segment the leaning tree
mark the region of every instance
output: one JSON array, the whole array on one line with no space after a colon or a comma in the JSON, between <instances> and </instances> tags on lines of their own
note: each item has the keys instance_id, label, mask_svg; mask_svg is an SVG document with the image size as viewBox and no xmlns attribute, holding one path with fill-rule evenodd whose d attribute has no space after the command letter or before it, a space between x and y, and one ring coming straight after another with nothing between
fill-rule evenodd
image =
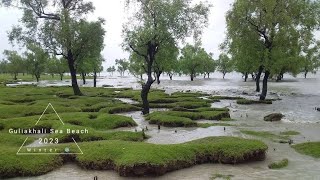
<instances>
[{"instance_id":1,"label":"leaning tree","mask_svg":"<svg viewBox=\"0 0 320 180\"><path fill-rule=\"evenodd\" d=\"M254 0L236 0L231 9L227 14L226 18L227 22L227 34L228 47L232 53L232 58L236 60L249 61L243 64L250 64L254 57L257 61L256 65L257 75L257 84L259 83L260 75L264 73L262 92L260 96L260 100L265 100L267 93L267 83L270 76L290 72L294 74L298 72L302 63L303 47L308 45L314 43L314 37L313 32L318 25L319 1L307 0L302 1L298 0L262 0L258 1ZM251 58L244 58L249 55ZM257 88L258 92L261 89Z\"/></svg>"},{"instance_id":2,"label":"leaning tree","mask_svg":"<svg viewBox=\"0 0 320 180\"><path fill-rule=\"evenodd\" d=\"M203 3L192 5L192 0L127 0L128 6L132 6L136 5L136 11L127 24L125 24L123 29L124 39L123 45L125 49L140 56L143 60L143 68L144 72L147 76L147 80L142 85L141 95L143 106L142 114L149 114L149 109L148 94L151 87L155 80L152 76L154 72L154 65L162 63L155 56L165 47L176 45L187 37L193 34L197 38L201 33L203 27L207 26L208 14L210 6Z\"/></svg>"},{"instance_id":3,"label":"leaning tree","mask_svg":"<svg viewBox=\"0 0 320 180\"><path fill-rule=\"evenodd\" d=\"M104 33L97 34L87 33L86 15L93 12L94 8L92 2L81 0L11 0L2 0L2 5L12 7L17 7L23 11L23 16L21 19L21 25L15 26L9 34L9 40L12 42L17 42L23 45L30 43L37 43L41 44L41 47L54 56L61 56L68 61L67 62L71 77L73 90L75 95L82 95L77 82L77 76L76 63L80 57L84 56L94 48L93 43L98 41ZM103 23L103 21L99 19L96 23Z\"/></svg>"}]
</instances>

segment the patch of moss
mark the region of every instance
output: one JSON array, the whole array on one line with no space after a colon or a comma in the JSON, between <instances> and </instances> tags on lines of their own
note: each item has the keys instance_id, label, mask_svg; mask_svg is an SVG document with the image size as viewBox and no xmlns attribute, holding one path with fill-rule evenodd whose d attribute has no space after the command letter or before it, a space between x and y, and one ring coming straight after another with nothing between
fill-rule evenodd
<instances>
[{"instance_id":1,"label":"patch of moss","mask_svg":"<svg viewBox=\"0 0 320 180\"><path fill-rule=\"evenodd\" d=\"M160 145L144 143L132 142L112 141L84 143L79 143L85 155L77 156L76 160L80 166L89 169L115 169L122 176L146 176L150 175L155 176L165 174L166 172L191 166L200 163L217 162L234 164L254 160L261 160L265 158L266 145L260 141L243 139L234 137L211 137L180 144L164 145Z\"/></svg>"},{"instance_id":2,"label":"patch of moss","mask_svg":"<svg viewBox=\"0 0 320 180\"><path fill-rule=\"evenodd\" d=\"M282 159L281 161L275 162L272 163L268 165L269 169L280 169L285 167L288 166L289 160L287 159Z\"/></svg>"},{"instance_id":3,"label":"patch of moss","mask_svg":"<svg viewBox=\"0 0 320 180\"><path fill-rule=\"evenodd\" d=\"M245 99L243 97L231 96L211 96L208 98L215 100L236 100Z\"/></svg>"},{"instance_id":4,"label":"patch of moss","mask_svg":"<svg viewBox=\"0 0 320 180\"><path fill-rule=\"evenodd\" d=\"M210 111L194 112L190 112L172 111L164 111L166 112L161 112L161 113L173 116L184 117L189 118L193 120L199 120L203 119L208 120L220 120L223 118L229 118L230 116L231 115L227 112L223 111Z\"/></svg>"},{"instance_id":5,"label":"patch of moss","mask_svg":"<svg viewBox=\"0 0 320 180\"><path fill-rule=\"evenodd\" d=\"M160 112L154 112L146 116L146 120L148 120L150 124L157 124L168 127L192 127L197 126L197 123L188 118L182 117L173 116L169 115L165 115Z\"/></svg>"},{"instance_id":6,"label":"patch of moss","mask_svg":"<svg viewBox=\"0 0 320 180\"><path fill-rule=\"evenodd\" d=\"M221 121L236 121L234 119L230 118L221 118L220 122Z\"/></svg>"},{"instance_id":7,"label":"patch of moss","mask_svg":"<svg viewBox=\"0 0 320 180\"><path fill-rule=\"evenodd\" d=\"M237 104L249 105L252 104L272 104L272 100L255 100L243 99L239 99L238 101L237 99Z\"/></svg>"},{"instance_id":8,"label":"patch of moss","mask_svg":"<svg viewBox=\"0 0 320 180\"><path fill-rule=\"evenodd\" d=\"M239 132L246 134L259 137L266 138L273 140L288 140L288 136L277 135L267 131L256 131L246 130L242 130Z\"/></svg>"},{"instance_id":9,"label":"patch of moss","mask_svg":"<svg viewBox=\"0 0 320 180\"><path fill-rule=\"evenodd\" d=\"M300 133L296 131L283 131L285 132L280 132L280 135L288 135L286 136L295 135L299 135Z\"/></svg>"},{"instance_id":10,"label":"patch of moss","mask_svg":"<svg viewBox=\"0 0 320 180\"><path fill-rule=\"evenodd\" d=\"M198 123L197 125L199 126L197 127L206 128L213 126L233 126L233 125L226 123Z\"/></svg>"},{"instance_id":11,"label":"patch of moss","mask_svg":"<svg viewBox=\"0 0 320 180\"><path fill-rule=\"evenodd\" d=\"M109 113L111 114L120 113L129 112L136 111L140 111L141 109L142 108L129 104L120 104L110 107L104 108L99 111L100 113L103 112Z\"/></svg>"},{"instance_id":12,"label":"patch of moss","mask_svg":"<svg viewBox=\"0 0 320 180\"><path fill-rule=\"evenodd\" d=\"M292 147L298 152L302 154L303 154L314 157L315 158L320 158L320 142L307 142L305 143L297 144L290 146Z\"/></svg>"},{"instance_id":13,"label":"patch of moss","mask_svg":"<svg viewBox=\"0 0 320 180\"><path fill-rule=\"evenodd\" d=\"M105 132L107 131L98 131L92 128L81 126L66 124L57 129L57 130L61 131L62 129L63 133L51 134L47 137L50 138L57 138L59 139L59 143L64 143L73 142L73 138L78 142L92 141L109 140L113 140L134 141L143 141L145 138L142 132L119 131ZM82 130L86 129L89 133L71 134L73 133L67 134L67 129L78 130Z\"/></svg>"}]
</instances>

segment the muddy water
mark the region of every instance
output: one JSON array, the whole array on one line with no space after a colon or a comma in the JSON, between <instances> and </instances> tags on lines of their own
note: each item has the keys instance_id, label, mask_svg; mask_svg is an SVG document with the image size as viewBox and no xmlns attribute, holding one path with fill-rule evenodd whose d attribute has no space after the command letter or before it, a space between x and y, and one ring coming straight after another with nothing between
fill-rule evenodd
<instances>
[{"instance_id":1,"label":"muddy water","mask_svg":"<svg viewBox=\"0 0 320 180\"><path fill-rule=\"evenodd\" d=\"M125 113L125 115L133 118L138 123L137 131L148 126L147 134L152 137L147 142L165 144L180 143L204 137L225 135L232 136L239 136L247 138L252 138L251 136L240 134L241 129L270 131L274 133L278 133L282 131L293 130L300 132L302 134L292 137L294 143L312 141L320 141L320 112L315 111L314 107L320 107L320 75L314 75L307 79L285 76L285 81L277 83L273 82L269 82L269 98L281 98L282 100L276 101L271 105L238 105L233 101L227 100L212 104L213 107L226 107L230 108L231 118L238 120L232 123L238 125L235 127L228 127L225 133L222 127L198 128L162 128L159 132L156 126L150 125L145 121L139 112ZM228 165L212 164L198 165L193 167L172 172L154 179L174 180L177 179L209 179L215 174L233 175L232 179L320 179L320 160L296 153L288 144L281 144L273 142L269 140L263 139L269 145L269 149L266 161L237 165ZM258 99L257 95L254 91L254 82L243 82L240 75L234 74L227 75L227 79L223 80L220 74L214 74L211 79L198 79L194 82L190 82L187 77L178 77L171 81L166 77L162 80L160 85L155 85L155 87L166 90L167 93L190 90L193 91L203 91L212 94L240 96L253 99ZM79 168L74 164L67 164L60 168L45 175L34 178L16 178L19 179L91 179L96 175L101 179L133 179L120 177L113 171L93 171L83 170ZM98 81L101 86L106 84L118 87L128 87L139 88L139 84L135 82L134 78L127 77L122 78L107 77ZM289 158L289 166L280 170L271 170L266 166L271 162L283 159L284 158ZM262 117L273 112L280 112L285 115L285 119L280 122L264 122ZM123 130L135 131L135 128L124 128ZM128 103L135 103L124 99L122 99ZM156 111L165 109L153 109Z\"/></svg>"}]
</instances>

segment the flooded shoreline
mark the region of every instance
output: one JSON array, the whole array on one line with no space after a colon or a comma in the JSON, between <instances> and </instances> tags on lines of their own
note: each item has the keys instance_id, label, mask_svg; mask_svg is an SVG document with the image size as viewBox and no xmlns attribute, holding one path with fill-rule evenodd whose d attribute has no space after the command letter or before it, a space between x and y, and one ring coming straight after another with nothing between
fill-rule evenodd
<instances>
[{"instance_id":1,"label":"flooded shoreline","mask_svg":"<svg viewBox=\"0 0 320 180\"><path fill-rule=\"evenodd\" d=\"M162 127L160 132L155 125L150 125L143 118L140 112L121 113L121 114L132 118L139 124L136 128L139 131L147 125L149 129L146 134L152 136L147 141L148 143L165 144L170 144L181 143L209 136L238 136L248 138L258 138L242 134L240 130L268 131L275 133L292 130L299 132L301 134L292 137L294 143L298 143L310 141L320 141L320 113L314 110L315 106L320 106L320 91L320 75L315 75L311 78L304 79L300 78L296 79L290 77L283 82L271 82L269 90L268 98L280 98L281 100L275 101L270 105L258 104L260 105L239 105L233 100L221 100L221 102L213 103L211 107L228 107L230 110L231 118L237 120L231 123L237 126L228 127L225 132L222 127L217 126L206 128L168 128ZM318 179L320 176L318 169L320 169L320 162L314 158L299 154L287 144L281 144L266 139L262 139L269 147L266 161L234 165L208 164L194 166L190 168L180 170L168 173L154 179L178 179L182 177L189 179L210 179L214 174L233 175L232 179ZM241 96L252 99L257 98L257 93L254 92L254 82L243 82L240 77L223 80L216 76L211 79L199 79L194 82L190 82L186 77L176 77L179 79L171 81L165 78L159 86L154 84L153 88L164 89L168 94L178 91L201 91L216 95L224 95ZM134 179L121 177L114 171L104 171L84 170L73 164L66 164L60 168L49 173L41 176L29 178L13 178L17 179L89 179L97 176L101 179ZM99 79L98 84L101 86L112 80L108 85L112 85L116 87L125 87L125 85L138 89L140 84L134 82L134 78L125 77L123 78L110 79L112 78ZM289 166L280 170L271 170L267 167L269 163L284 158L289 158ZM262 120L264 116L274 112L280 112L286 116L281 122L266 122ZM120 130L125 130L134 131L135 128L121 128ZM122 99L128 103L136 103L133 101Z\"/></svg>"}]
</instances>

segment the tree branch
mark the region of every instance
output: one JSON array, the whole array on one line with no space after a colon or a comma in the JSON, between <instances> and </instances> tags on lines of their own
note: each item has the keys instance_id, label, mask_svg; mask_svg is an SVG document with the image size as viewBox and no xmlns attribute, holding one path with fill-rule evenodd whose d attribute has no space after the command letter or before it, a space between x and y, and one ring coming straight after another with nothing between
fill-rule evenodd
<instances>
[{"instance_id":1,"label":"tree branch","mask_svg":"<svg viewBox=\"0 0 320 180\"><path fill-rule=\"evenodd\" d=\"M130 44L129 45L129 46L134 52L140 56L145 57L143 58L148 59L148 56L142 53L137 50Z\"/></svg>"}]
</instances>

